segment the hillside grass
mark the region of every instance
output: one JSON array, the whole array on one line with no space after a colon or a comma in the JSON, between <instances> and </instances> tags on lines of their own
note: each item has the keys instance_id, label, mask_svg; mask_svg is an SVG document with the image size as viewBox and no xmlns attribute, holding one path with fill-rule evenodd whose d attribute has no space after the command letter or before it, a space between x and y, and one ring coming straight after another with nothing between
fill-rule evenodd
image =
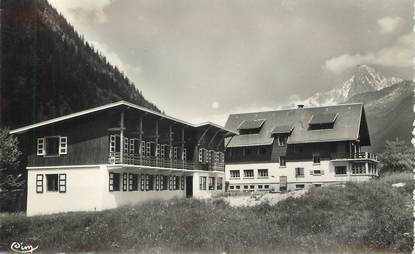
<instances>
[{"instance_id":1,"label":"hillside grass","mask_svg":"<svg viewBox=\"0 0 415 254\"><path fill-rule=\"evenodd\" d=\"M0 248L5 249L14 241L22 241L39 244L40 251L96 251L171 252L276 252L281 253L293 248L302 253L306 251L320 252L324 251L375 252L385 251L392 252L410 252L413 240L412 193L414 186L412 173L401 173L387 176L365 183L349 183L344 187L335 187L313 188L303 196L284 200L275 205L263 204L253 207L231 207L220 198L206 201L187 199L179 199L168 201L155 201L136 206L126 207L100 212L83 212L31 217L26 217L21 214L0 215ZM405 187L395 188L390 185L400 182L406 183Z\"/></svg>"}]
</instances>

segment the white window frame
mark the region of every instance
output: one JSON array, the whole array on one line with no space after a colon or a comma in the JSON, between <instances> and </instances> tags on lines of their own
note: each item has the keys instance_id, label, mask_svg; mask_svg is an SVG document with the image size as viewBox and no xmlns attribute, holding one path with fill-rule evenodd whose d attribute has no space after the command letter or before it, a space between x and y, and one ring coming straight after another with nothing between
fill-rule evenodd
<instances>
[{"instance_id":1,"label":"white window frame","mask_svg":"<svg viewBox=\"0 0 415 254\"><path fill-rule=\"evenodd\" d=\"M135 152L135 139L133 138L131 138L130 141L129 145L130 143L129 152L132 154L136 153Z\"/></svg>"},{"instance_id":2,"label":"white window frame","mask_svg":"<svg viewBox=\"0 0 415 254\"><path fill-rule=\"evenodd\" d=\"M178 159L178 148L176 145L173 149L173 157L174 159Z\"/></svg>"},{"instance_id":3,"label":"white window frame","mask_svg":"<svg viewBox=\"0 0 415 254\"><path fill-rule=\"evenodd\" d=\"M67 150L68 146L67 147L68 140L67 136L60 136L59 139L59 155L63 155L67 154Z\"/></svg>"},{"instance_id":4,"label":"white window frame","mask_svg":"<svg viewBox=\"0 0 415 254\"><path fill-rule=\"evenodd\" d=\"M182 152L182 160L185 161L187 160L187 151L185 147Z\"/></svg>"},{"instance_id":5,"label":"white window frame","mask_svg":"<svg viewBox=\"0 0 415 254\"><path fill-rule=\"evenodd\" d=\"M37 150L36 148L37 153L35 153L39 156L50 157L58 157L61 155L66 155L68 150L68 140L67 136L44 136L46 137L38 138L37 139ZM46 148L47 144L46 140L49 138L58 138L59 141L58 146L58 154L54 155L48 155L46 152Z\"/></svg>"}]
</instances>

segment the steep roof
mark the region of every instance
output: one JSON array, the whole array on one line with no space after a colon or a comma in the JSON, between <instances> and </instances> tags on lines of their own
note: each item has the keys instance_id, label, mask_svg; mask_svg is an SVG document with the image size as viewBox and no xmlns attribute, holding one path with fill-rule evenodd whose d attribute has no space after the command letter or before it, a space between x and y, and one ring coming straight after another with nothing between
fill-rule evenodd
<instances>
[{"instance_id":1,"label":"steep roof","mask_svg":"<svg viewBox=\"0 0 415 254\"><path fill-rule=\"evenodd\" d=\"M248 130L257 129L261 128L265 121L264 119L260 119L256 120L246 120L242 122L238 128L238 130Z\"/></svg>"},{"instance_id":2,"label":"steep roof","mask_svg":"<svg viewBox=\"0 0 415 254\"><path fill-rule=\"evenodd\" d=\"M258 145L269 145L273 143L273 134L292 132L287 141L288 144L322 142L341 141L355 140L359 139L359 133L367 133L367 135L361 135L361 145L370 145L370 141L367 128L363 104L359 103L354 104L344 104L332 106L311 107L262 112L235 114L231 114L226 122L225 127L231 130L237 130L239 125L244 121L251 121L259 119L266 119L259 134L236 135L230 141L227 147L253 146ZM330 122L334 123L333 128L312 130L308 127L314 116L319 116L314 120L317 122Z\"/></svg>"},{"instance_id":3,"label":"steep roof","mask_svg":"<svg viewBox=\"0 0 415 254\"><path fill-rule=\"evenodd\" d=\"M129 102L123 101L119 101L117 102L111 103L101 106L85 110L78 112L55 118L41 122L30 125L24 126L10 131L10 134L22 133L29 130L68 120L85 115L91 114L105 110L121 107L128 108L144 112L164 118L190 127L197 128L201 128L207 126L223 130L229 134L234 135L238 133L237 131L229 130L223 127L211 122L206 122L198 124L194 124L160 113L138 105Z\"/></svg>"}]
</instances>

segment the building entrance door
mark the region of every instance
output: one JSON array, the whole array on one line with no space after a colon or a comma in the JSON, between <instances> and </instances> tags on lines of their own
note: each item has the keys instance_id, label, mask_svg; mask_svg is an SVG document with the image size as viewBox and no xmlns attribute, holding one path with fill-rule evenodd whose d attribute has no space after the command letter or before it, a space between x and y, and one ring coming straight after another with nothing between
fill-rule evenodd
<instances>
[{"instance_id":1,"label":"building entrance door","mask_svg":"<svg viewBox=\"0 0 415 254\"><path fill-rule=\"evenodd\" d=\"M186 176L186 198L191 198L193 195L193 176Z\"/></svg>"},{"instance_id":2,"label":"building entrance door","mask_svg":"<svg viewBox=\"0 0 415 254\"><path fill-rule=\"evenodd\" d=\"M280 176L280 191L282 192L287 191L287 176Z\"/></svg>"}]
</instances>

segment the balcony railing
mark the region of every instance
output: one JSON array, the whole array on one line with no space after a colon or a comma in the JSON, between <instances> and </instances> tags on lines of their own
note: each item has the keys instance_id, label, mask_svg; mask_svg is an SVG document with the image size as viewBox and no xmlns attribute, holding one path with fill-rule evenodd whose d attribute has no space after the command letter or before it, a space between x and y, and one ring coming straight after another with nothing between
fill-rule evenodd
<instances>
[{"instance_id":1,"label":"balcony railing","mask_svg":"<svg viewBox=\"0 0 415 254\"><path fill-rule=\"evenodd\" d=\"M364 152L359 152L357 153L335 153L331 154L331 159L334 160L343 160L341 159L350 160L373 160L378 161L377 155L372 153Z\"/></svg>"},{"instance_id":2,"label":"balcony railing","mask_svg":"<svg viewBox=\"0 0 415 254\"><path fill-rule=\"evenodd\" d=\"M192 161L185 161L181 160L158 157L152 156L142 156L138 154L123 154L123 164L127 164L145 166L153 167L170 168L192 170L219 171L224 171L225 168L224 163L204 164L191 162ZM119 152L109 152L109 164L121 164L121 156Z\"/></svg>"}]
</instances>

